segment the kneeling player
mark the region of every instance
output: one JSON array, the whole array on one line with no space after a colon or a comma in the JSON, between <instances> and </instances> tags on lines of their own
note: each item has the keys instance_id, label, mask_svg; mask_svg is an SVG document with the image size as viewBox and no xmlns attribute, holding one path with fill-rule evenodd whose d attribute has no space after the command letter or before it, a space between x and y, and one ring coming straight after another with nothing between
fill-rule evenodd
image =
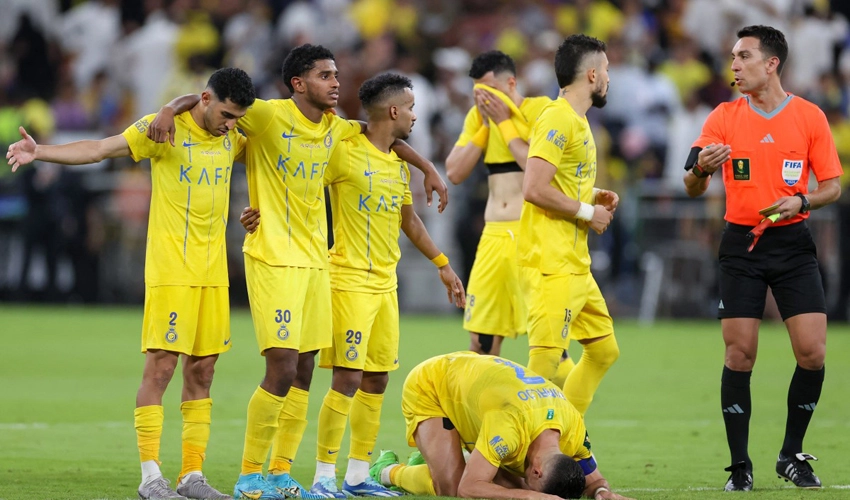
<instances>
[{"instance_id":1,"label":"kneeling player","mask_svg":"<svg viewBox=\"0 0 850 500\"><path fill-rule=\"evenodd\" d=\"M417 495L456 496L470 498L579 498L582 494L590 498L629 500L613 492L598 469L592 453L582 417L554 384L503 358L460 352L430 358L413 369L404 384L402 407L406 422L408 443L419 448L427 464L412 466L399 465L395 453L383 451L369 473L385 485L397 486ZM471 451L468 461L464 463L461 447Z\"/></svg>"}]
</instances>

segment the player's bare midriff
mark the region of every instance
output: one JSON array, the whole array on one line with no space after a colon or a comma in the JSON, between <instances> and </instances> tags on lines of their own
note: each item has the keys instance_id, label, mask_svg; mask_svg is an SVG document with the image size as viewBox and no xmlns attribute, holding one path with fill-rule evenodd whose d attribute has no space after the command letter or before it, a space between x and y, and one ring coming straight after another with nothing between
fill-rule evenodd
<instances>
[{"instance_id":1,"label":"player's bare midriff","mask_svg":"<svg viewBox=\"0 0 850 500\"><path fill-rule=\"evenodd\" d=\"M489 194L484 216L486 222L516 221L520 218L523 200L522 192L523 172L505 172L488 176Z\"/></svg>"}]
</instances>

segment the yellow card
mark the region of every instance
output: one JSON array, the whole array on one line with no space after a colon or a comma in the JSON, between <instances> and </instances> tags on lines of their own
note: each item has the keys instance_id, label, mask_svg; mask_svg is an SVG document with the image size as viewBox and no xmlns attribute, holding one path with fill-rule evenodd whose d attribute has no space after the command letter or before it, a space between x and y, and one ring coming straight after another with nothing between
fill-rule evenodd
<instances>
[{"instance_id":1,"label":"yellow card","mask_svg":"<svg viewBox=\"0 0 850 500\"><path fill-rule=\"evenodd\" d=\"M776 204L775 204L768 207L762 209L757 212L761 215L765 215L764 214L775 209L780 205Z\"/></svg>"}]
</instances>

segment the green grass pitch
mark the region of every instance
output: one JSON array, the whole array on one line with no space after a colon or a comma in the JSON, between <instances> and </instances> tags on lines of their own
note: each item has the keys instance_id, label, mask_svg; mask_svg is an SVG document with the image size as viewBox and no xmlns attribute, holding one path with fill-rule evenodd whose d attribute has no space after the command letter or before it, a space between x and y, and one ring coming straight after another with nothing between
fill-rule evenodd
<instances>
[{"instance_id":1,"label":"green grass pitch","mask_svg":"<svg viewBox=\"0 0 850 500\"><path fill-rule=\"evenodd\" d=\"M0 499L135 499L140 474L131 415L144 359L139 350L142 308L52 308L0 306ZM729 499L722 490L729 461L718 398L723 349L718 322L663 322L649 328L621 320L616 325L622 356L603 382L587 416L587 425L601 470L618 492L640 499ZM799 491L776 477L773 469L784 431L786 391L795 364L783 325L767 323L762 329L759 359L752 381L754 408L750 442L756 489L746 497L764 499L850 499L850 328L842 325L829 328L826 384L804 448L821 459L814 466L825 486L820 492ZM247 401L264 373L247 310L232 313L233 349L219 360L213 391L213 421L205 471L212 485L229 492L239 471ZM402 318L401 370L391 375L377 449L390 448L407 457L399 399L403 376L418 362L430 356L468 347L460 316L442 317L406 316ZM165 424L161 455L163 473L174 482L180 469L180 375L178 371L165 397ZM311 393L311 417L293 474L305 484L313 479L316 415L329 383L329 372L317 368ZM527 340L506 341L504 356L527 363ZM338 466L344 471L347 436Z\"/></svg>"}]
</instances>

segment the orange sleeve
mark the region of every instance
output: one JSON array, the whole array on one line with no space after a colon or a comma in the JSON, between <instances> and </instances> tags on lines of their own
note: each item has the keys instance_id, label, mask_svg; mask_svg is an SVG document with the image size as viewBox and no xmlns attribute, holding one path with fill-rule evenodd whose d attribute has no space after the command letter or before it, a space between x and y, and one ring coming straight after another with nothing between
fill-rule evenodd
<instances>
[{"instance_id":1,"label":"orange sleeve","mask_svg":"<svg viewBox=\"0 0 850 500\"><path fill-rule=\"evenodd\" d=\"M843 171L831 131L827 120L823 112L817 107L811 116L809 125L811 132L808 163L817 180L820 181L842 176Z\"/></svg>"},{"instance_id":2,"label":"orange sleeve","mask_svg":"<svg viewBox=\"0 0 850 500\"><path fill-rule=\"evenodd\" d=\"M726 118L724 109L725 107L722 103L710 113L703 126L701 134L695 141L692 146L702 148L712 143L719 144L726 144L724 139L726 134L724 132L725 127L724 122Z\"/></svg>"}]
</instances>

